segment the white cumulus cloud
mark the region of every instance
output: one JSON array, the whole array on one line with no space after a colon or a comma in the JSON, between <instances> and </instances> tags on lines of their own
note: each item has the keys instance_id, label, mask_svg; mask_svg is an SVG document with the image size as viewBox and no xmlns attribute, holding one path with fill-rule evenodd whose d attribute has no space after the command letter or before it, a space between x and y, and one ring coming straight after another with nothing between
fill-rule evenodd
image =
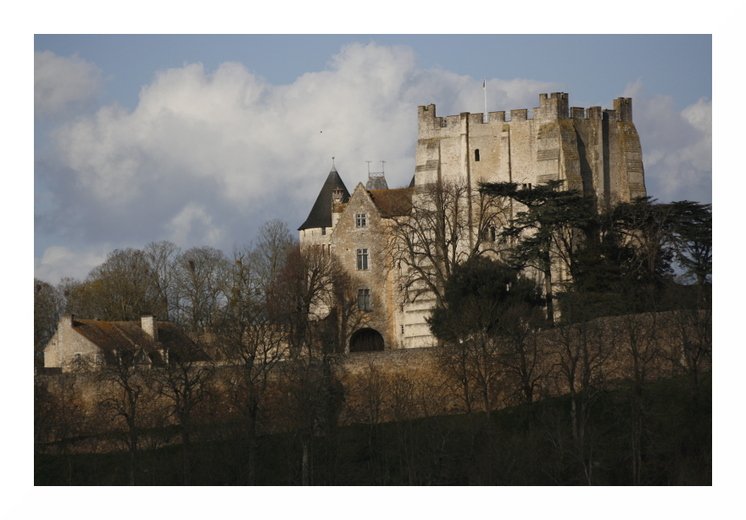
<instances>
[{"instance_id":1,"label":"white cumulus cloud","mask_svg":"<svg viewBox=\"0 0 746 520\"><path fill-rule=\"evenodd\" d=\"M44 193L44 206L36 210L37 230L43 230L48 242L70 248L79 243L82 251L94 244L141 247L150 241L171 240L183 248L206 245L230 250L234 243L248 243L262 222L281 218L293 229L304 221L335 158L336 167L350 190L367 179L367 161L372 161L371 170L378 170L383 159L389 187L408 185L414 172L414 153L417 137L417 106L436 103L439 116L484 110L482 79L459 75L445 70L421 68L411 48L353 44L342 48L324 70L306 73L287 85L273 85L238 63L224 63L212 71L197 63L158 72L152 82L141 88L138 105L131 111L114 104L70 119L50 133L54 147L43 154L36 171L37 190ZM489 111L535 107L539 93L561 90L562 85L524 79L507 80L488 78ZM77 66L86 96L93 95L97 68L74 57L63 62ZM64 106L75 99L59 95L47 106ZM43 53L42 58L62 69L61 58ZM40 265L49 273L54 257L49 253ZM64 256L57 256L60 267L67 261Z\"/></svg>"}]
</instances>

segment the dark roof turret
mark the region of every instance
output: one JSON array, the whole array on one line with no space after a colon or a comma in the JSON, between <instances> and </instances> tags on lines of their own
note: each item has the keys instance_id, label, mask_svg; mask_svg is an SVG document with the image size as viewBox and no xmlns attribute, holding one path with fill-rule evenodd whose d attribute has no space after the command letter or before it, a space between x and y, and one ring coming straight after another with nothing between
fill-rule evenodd
<instances>
[{"instance_id":1,"label":"dark roof turret","mask_svg":"<svg viewBox=\"0 0 746 520\"><path fill-rule=\"evenodd\" d=\"M332 227L332 194L335 189L341 189L343 192L342 203L348 203L350 196L349 192L341 179L334 164L315 202L307 219L297 230L328 227Z\"/></svg>"}]
</instances>

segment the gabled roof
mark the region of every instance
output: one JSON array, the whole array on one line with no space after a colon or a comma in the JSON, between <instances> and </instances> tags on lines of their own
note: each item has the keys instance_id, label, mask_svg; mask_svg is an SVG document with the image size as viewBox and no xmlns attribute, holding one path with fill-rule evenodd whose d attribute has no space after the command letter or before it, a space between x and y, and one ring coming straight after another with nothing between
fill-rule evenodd
<instances>
[{"instance_id":1,"label":"gabled roof","mask_svg":"<svg viewBox=\"0 0 746 520\"><path fill-rule=\"evenodd\" d=\"M387 218L410 215L412 206L412 195L415 188L398 188L400 189L378 190L370 190L369 193L374 203L380 212L382 217Z\"/></svg>"},{"instance_id":2,"label":"gabled roof","mask_svg":"<svg viewBox=\"0 0 746 520\"><path fill-rule=\"evenodd\" d=\"M141 321L118 321L114 322L93 320L75 319L73 323L74 330L93 343L103 351L106 360L110 362L114 360L114 351L119 352L141 350L147 353L155 364L164 363L160 353L161 349L168 350L170 357L180 358L185 361L208 361L209 357L203 351L172 323L168 322L157 322L158 336L157 344L142 328Z\"/></svg>"},{"instance_id":3,"label":"gabled roof","mask_svg":"<svg viewBox=\"0 0 746 520\"><path fill-rule=\"evenodd\" d=\"M345 203L349 201L350 195L335 167L333 166L325 182L307 219L297 230L302 230L312 228L332 227L332 193L335 189L339 188L343 190L342 202Z\"/></svg>"}]
</instances>

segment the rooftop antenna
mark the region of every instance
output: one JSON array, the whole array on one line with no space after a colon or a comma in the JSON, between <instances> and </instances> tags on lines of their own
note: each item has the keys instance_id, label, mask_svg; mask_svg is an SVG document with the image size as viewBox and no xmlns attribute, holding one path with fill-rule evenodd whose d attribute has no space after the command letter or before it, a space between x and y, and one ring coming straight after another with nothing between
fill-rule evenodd
<instances>
[{"instance_id":1,"label":"rooftop antenna","mask_svg":"<svg viewBox=\"0 0 746 520\"><path fill-rule=\"evenodd\" d=\"M381 160L383 161L381 161L382 166L382 170L381 172L383 175L384 171L384 165L386 161Z\"/></svg>"},{"instance_id":2,"label":"rooftop antenna","mask_svg":"<svg viewBox=\"0 0 746 520\"><path fill-rule=\"evenodd\" d=\"M367 160L366 161L368 170L368 174L370 177L370 163L373 161Z\"/></svg>"},{"instance_id":3,"label":"rooftop antenna","mask_svg":"<svg viewBox=\"0 0 746 520\"><path fill-rule=\"evenodd\" d=\"M484 101L484 108L483 119L483 123L488 123L489 121L489 117L487 109L487 103L486 82L486 77L483 77L483 81Z\"/></svg>"}]
</instances>

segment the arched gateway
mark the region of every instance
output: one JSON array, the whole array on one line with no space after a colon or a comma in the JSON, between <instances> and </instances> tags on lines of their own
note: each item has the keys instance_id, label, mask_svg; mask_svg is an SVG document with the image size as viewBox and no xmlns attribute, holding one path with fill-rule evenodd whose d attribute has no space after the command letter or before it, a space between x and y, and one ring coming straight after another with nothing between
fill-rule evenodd
<instances>
[{"instance_id":1,"label":"arched gateway","mask_svg":"<svg viewBox=\"0 0 746 520\"><path fill-rule=\"evenodd\" d=\"M363 328L356 331L352 336L350 340L350 352L377 351L384 351L384 343L383 336L376 330L369 328Z\"/></svg>"}]
</instances>

